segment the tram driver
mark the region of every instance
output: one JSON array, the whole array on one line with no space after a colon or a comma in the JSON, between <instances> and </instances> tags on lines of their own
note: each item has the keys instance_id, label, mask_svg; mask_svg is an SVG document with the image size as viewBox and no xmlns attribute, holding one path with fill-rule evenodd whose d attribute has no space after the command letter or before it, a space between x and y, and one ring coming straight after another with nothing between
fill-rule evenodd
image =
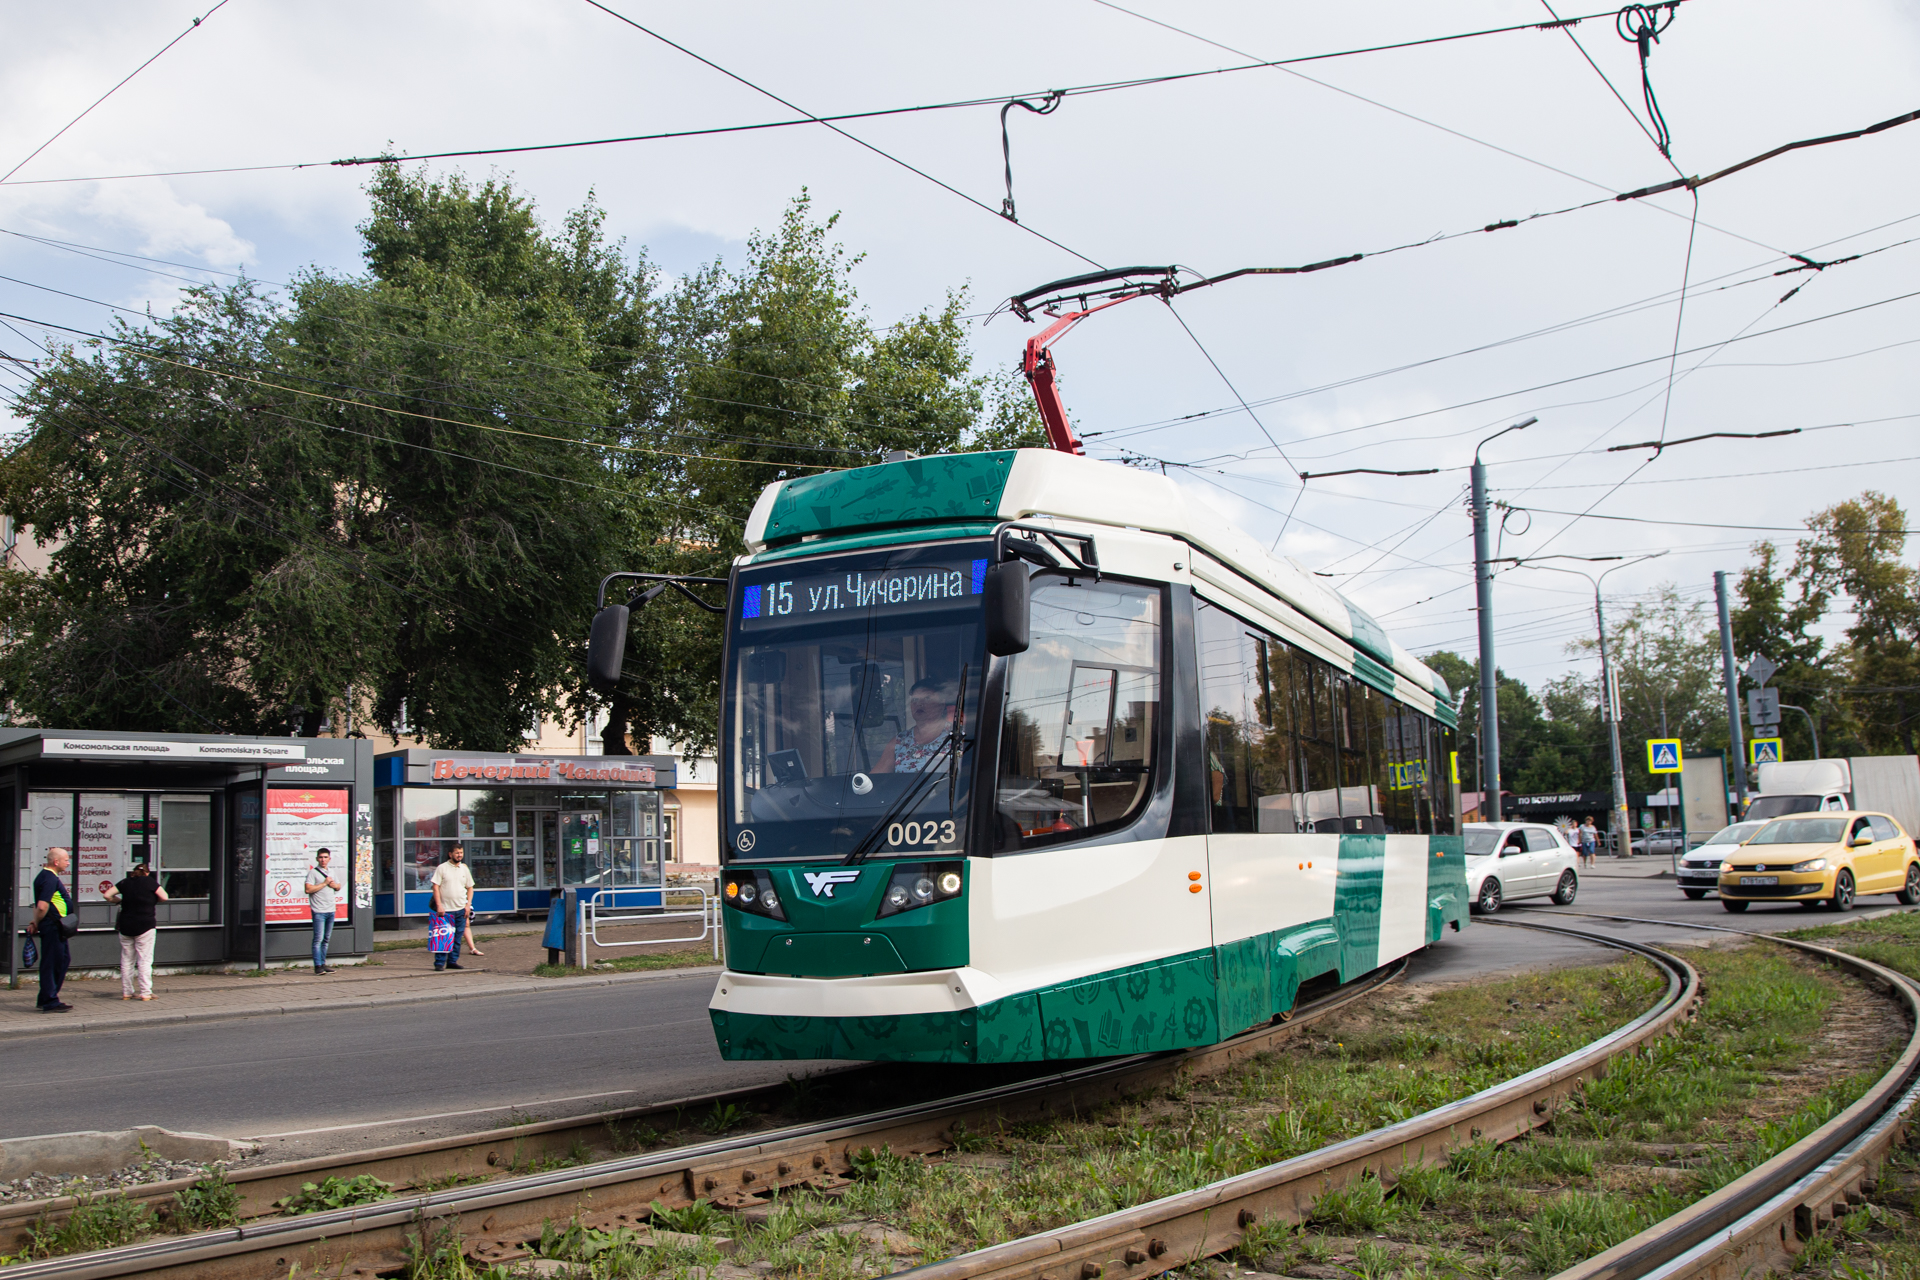
<instances>
[{"instance_id":1,"label":"tram driver","mask_svg":"<svg viewBox=\"0 0 1920 1280\"><path fill-rule=\"evenodd\" d=\"M916 682L909 691L906 704L912 724L890 741L873 769L875 773L915 773L925 771L940 755L952 733L958 692L957 682L934 677L925 677Z\"/></svg>"}]
</instances>

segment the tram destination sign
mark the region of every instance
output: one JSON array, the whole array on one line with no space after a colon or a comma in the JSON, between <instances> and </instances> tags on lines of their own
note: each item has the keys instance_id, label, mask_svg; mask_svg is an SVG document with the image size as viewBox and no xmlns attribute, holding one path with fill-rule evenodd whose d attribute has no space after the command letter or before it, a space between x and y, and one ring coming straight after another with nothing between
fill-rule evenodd
<instances>
[{"instance_id":1,"label":"tram destination sign","mask_svg":"<svg viewBox=\"0 0 1920 1280\"><path fill-rule=\"evenodd\" d=\"M746 630L797 624L846 613L905 613L967 601L984 593L988 561L983 558L944 564L921 564L877 571L836 571L748 585L742 591L740 624Z\"/></svg>"}]
</instances>

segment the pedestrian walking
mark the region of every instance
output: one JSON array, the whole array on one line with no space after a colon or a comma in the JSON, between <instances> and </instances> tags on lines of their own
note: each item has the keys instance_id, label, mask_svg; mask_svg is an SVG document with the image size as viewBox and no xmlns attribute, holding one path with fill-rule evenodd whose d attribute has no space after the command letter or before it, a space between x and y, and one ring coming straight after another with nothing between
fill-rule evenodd
<instances>
[{"instance_id":1,"label":"pedestrian walking","mask_svg":"<svg viewBox=\"0 0 1920 1280\"><path fill-rule=\"evenodd\" d=\"M470 869L464 865L464 848L457 843L452 846L447 859L436 868L432 877L432 909L446 919L453 929L452 950L435 954L435 971L464 968L459 962L462 938L467 929L469 912L474 881Z\"/></svg>"},{"instance_id":2,"label":"pedestrian walking","mask_svg":"<svg viewBox=\"0 0 1920 1280\"><path fill-rule=\"evenodd\" d=\"M464 935L464 947L469 954L482 957L486 954L479 949L475 943L474 936L472 932L473 912L469 910L467 914Z\"/></svg>"},{"instance_id":3,"label":"pedestrian walking","mask_svg":"<svg viewBox=\"0 0 1920 1280\"><path fill-rule=\"evenodd\" d=\"M68 943L68 921L75 918L64 878L70 865L70 851L65 847L55 846L48 849L42 869L36 874L32 889L34 900L32 926L38 932L40 981L37 1005L39 1011L47 1013L71 1011L73 1006L60 1000L60 993L70 962Z\"/></svg>"},{"instance_id":4,"label":"pedestrian walking","mask_svg":"<svg viewBox=\"0 0 1920 1280\"><path fill-rule=\"evenodd\" d=\"M168 895L146 863L135 863L127 877L105 890L106 901L120 905L117 927L120 942L122 999L148 1001L153 998L152 966L157 930L157 903L168 901Z\"/></svg>"},{"instance_id":5,"label":"pedestrian walking","mask_svg":"<svg viewBox=\"0 0 1920 1280\"><path fill-rule=\"evenodd\" d=\"M1588 815L1583 821L1579 831L1584 868L1594 868L1597 864L1598 832L1592 815Z\"/></svg>"},{"instance_id":6,"label":"pedestrian walking","mask_svg":"<svg viewBox=\"0 0 1920 1280\"><path fill-rule=\"evenodd\" d=\"M304 886L312 919L312 962L316 976L335 972L328 964L327 952L336 918L337 903L336 894L343 886L330 872L330 849L323 847L315 852L315 864L306 874Z\"/></svg>"}]
</instances>

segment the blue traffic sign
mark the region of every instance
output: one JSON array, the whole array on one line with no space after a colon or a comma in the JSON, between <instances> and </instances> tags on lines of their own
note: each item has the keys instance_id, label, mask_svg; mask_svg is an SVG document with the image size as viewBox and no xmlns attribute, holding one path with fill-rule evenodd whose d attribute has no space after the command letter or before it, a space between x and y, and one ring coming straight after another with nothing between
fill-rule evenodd
<instances>
[{"instance_id":1,"label":"blue traffic sign","mask_svg":"<svg viewBox=\"0 0 1920 1280\"><path fill-rule=\"evenodd\" d=\"M1657 774L1682 772L1683 754L1680 739L1663 738L1647 740L1648 772Z\"/></svg>"}]
</instances>

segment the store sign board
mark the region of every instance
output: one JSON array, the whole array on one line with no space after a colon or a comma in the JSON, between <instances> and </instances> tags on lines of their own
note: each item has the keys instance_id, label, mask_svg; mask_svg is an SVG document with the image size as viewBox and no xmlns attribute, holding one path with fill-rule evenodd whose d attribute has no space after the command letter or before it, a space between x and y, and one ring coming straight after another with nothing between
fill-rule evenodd
<instances>
[{"instance_id":1,"label":"store sign board","mask_svg":"<svg viewBox=\"0 0 1920 1280\"><path fill-rule=\"evenodd\" d=\"M306 745L298 742L274 743L224 741L154 741L48 736L41 743L41 756L51 758L108 758L240 761L297 761L306 759Z\"/></svg>"},{"instance_id":2,"label":"store sign board","mask_svg":"<svg viewBox=\"0 0 1920 1280\"><path fill-rule=\"evenodd\" d=\"M534 785L597 783L649 786L656 785L657 773L652 764L623 763L616 757L594 757L589 760L553 758L525 758L483 759L452 757L437 757L430 760L428 773L430 785L452 786L482 783L516 783Z\"/></svg>"},{"instance_id":3,"label":"store sign board","mask_svg":"<svg viewBox=\"0 0 1920 1280\"><path fill-rule=\"evenodd\" d=\"M272 788L267 791L265 819L266 879L265 919L269 923L304 923L312 919L304 887L306 874L315 864L314 853L323 846L331 853L330 871L344 886L336 895L336 919L347 919L353 885L348 881L353 861L349 815L349 791L344 788Z\"/></svg>"}]
</instances>

